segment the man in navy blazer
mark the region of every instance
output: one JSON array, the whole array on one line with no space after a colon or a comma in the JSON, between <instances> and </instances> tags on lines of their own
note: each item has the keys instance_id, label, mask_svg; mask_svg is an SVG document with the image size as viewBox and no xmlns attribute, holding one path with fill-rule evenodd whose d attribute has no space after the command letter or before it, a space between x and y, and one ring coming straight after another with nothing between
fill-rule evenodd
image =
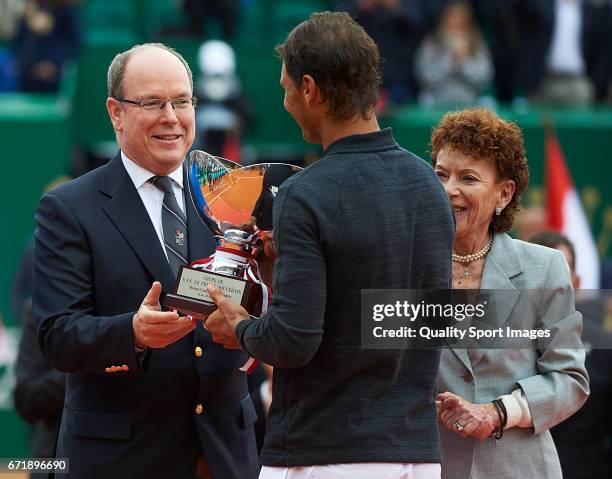
<instances>
[{"instance_id":1,"label":"man in navy blazer","mask_svg":"<svg viewBox=\"0 0 612 479\"><path fill-rule=\"evenodd\" d=\"M546 74L547 63L552 45L556 18L559 14L561 2L554 0L521 0L514 3L513 8L519 21L517 34L520 39L520 51L515 63L515 89L518 94L529 96L537 93ZM584 73L592 84L596 100L601 101L607 96L610 79L610 63L612 56L608 47L611 36L611 6L605 1L581 1L577 4L579 27L579 52L584 63Z\"/></svg>"},{"instance_id":2,"label":"man in navy blazer","mask_svg":"<svg viewBox=\"0 0 612 479\"><path fill-rule=\"evenodd\" d=\"M199 322L160 309L159 292L172 289L175 278L164 247L162 220L164 193L149 181L155 176L169 176L176 199L187 220L189 260L203 258L214 252L215 238L200 220L190 199L183 160L194 139L195 119L192 97L193 86L190 68L179 54L161 44L140 45L116 56L109 69L107 108L121 151L106 165L46 194L37 206L33 306L37 319L41 347L54 368L67 373L66 397L55 456L69 458L71 478L207 478L240 479L256 477L258 466L253 425L256 415L247 389L246 376L237 369L245 361L244 353L227 351L215 344Z\"/></svg>"}]
</instances>

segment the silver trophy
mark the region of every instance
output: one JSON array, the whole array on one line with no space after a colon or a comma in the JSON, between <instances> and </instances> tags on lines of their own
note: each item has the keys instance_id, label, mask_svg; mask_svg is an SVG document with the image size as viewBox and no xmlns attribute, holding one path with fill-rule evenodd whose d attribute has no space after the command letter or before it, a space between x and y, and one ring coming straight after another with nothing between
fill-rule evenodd
<instances>
[{"instance_id":1,"label":"silver trophy","mask_svg":"<svg viewBox=\"0 0 612 479\"><path fill-rule=\"evenodd\" d=\"M203 151L194 151L189 155L188 174L188 201L193 201L201 219L218 237L218 246L212 255L182 267L178 274L174 292L165 294L162 302L167 309L175 309L199 319L204 319L217 308L207 295L206 285L215 284L230 299L241 304L252 315L258 317L266 313L271 297L271 274L274 258L272 223L272 214L274 199L281 184L301 169L293 165L277 163L258 164L245 167L223 158L215 157Z\"/></svg>"}]
</instances>

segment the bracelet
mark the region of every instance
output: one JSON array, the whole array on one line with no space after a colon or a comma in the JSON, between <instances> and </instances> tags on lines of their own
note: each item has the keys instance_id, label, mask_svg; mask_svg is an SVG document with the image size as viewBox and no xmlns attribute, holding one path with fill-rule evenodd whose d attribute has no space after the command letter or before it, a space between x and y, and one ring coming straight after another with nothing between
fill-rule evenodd
<instances>
[{"instance_id":1,"label":"bracelet","mask_svg":"<svg viewBox=\"0 0 612 479\"><path fill-rule=\"evenodd\" d=\"M504 403L503 400L499 398L495 400L501 409L503 413L503 422L500 427L504 430L507 423L507 419L508 417L506 408Z\"/></svg>"},{"instance_id":2,"label":"bracelet","mask_svg":"<svg viewBox=\"0 0 612 479\"><path fill-rule=\"evenodd\" d=\"M499 427L495 427L490 435L497 440L501 439L503 435L504 428L507 422L507 412L502 400L500 399L496 399L492 401L492 402L496 409L498 414L500 425Z\"/></svg>"}]
</instances>

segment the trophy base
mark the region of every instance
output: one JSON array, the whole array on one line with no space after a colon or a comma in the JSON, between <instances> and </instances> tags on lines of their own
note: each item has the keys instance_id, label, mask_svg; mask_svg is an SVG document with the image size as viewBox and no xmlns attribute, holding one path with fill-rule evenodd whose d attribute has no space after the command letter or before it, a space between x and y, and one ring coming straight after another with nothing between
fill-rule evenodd
<instances>
[{"instance_id":1,"label":"trophy base","mask_svg":"<svg viewBox=\"0 0 612 479\"><path fill-rule=\"evenodd\" d=\"M161 303L165 310L176 310L185 315L189 315L196 319L205 319L218 308L215 303L209 301L192 298L171 293L166 293L161 300Z\"/></svg>"}]
</instances>

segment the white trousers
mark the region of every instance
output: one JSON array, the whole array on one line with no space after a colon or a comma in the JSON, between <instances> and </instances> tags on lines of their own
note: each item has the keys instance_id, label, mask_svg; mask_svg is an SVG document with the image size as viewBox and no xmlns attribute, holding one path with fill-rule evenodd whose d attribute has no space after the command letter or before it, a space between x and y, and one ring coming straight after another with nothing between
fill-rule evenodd
<instances>
[{"instance_id":1,"label":"white trousers","mask_svg":"<svg viewBox=\"0 0 612 479\"><path fill-rule=\"evenodd\" d=\"M353 463L351 464L338 464L292 467L273 467L263 466L258 479L374 479L441 479L441 465L436 463L411 463L407 464L397 463Z\"/></svg>"}]
</instances>

